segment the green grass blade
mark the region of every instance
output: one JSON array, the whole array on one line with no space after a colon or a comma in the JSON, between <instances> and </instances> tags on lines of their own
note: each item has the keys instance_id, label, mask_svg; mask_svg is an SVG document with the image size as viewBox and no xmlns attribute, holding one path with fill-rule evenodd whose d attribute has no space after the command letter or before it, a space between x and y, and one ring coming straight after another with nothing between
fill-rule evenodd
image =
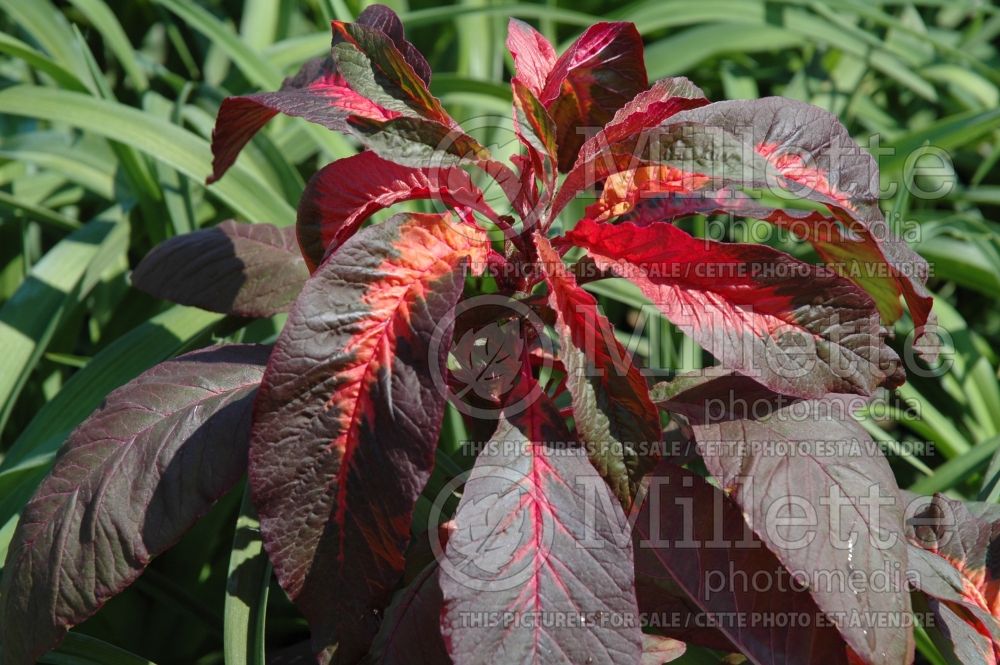
<instances>
[{"instance_id":1,"label":"green grass blade","mask_svg":"<svg viewBox=\"0 0 1000 665\"><path fill-rule=\"evenodd\" d=\"M224 612L224 651L226 665L265 665L265 623L269 584L271 577L271 565L263 549L260 534L260 526L247 488L244 494L237 522L229 564Z\"/></svg>"},{"instance_id":2,"label":"green grass blade","mask_svg":"<svg viewBox=\"0 0 1000 665\"><path fill-rule=\"evenodd\" d=\"M61 86L68 89L81 92L86 92L87 88L81 81L77 74L51 59L46 55L38 51L29 45L7 34L0 32L0 53L4 53L22 60L33 68L48 75Z\"/></svg>"},{"instance_id":3,"label":"green grass blade","mask_svg":"<svg viewBox=\"0 0 1000 665\"><path fill-rule=\"evenodd\" d=\"M2 430L27 379L57 328L63 315L82 300L94 285L108 263L127 250L128 226L120 209L113 209L62 240L36 265L16 293L0 310L0 346L3 350L4 371L0 373L0 430Z\"/></svg>"},{"instance_id":4,"label":"green grass blade","mask_svg":"<svg viewBox=\"0 0 1000 665\"><path fill-rule=\"evenodd\" d=\"M117 103L71 92L26 85L16 85L0 90L0 112L70 124L131 146L172 167L199 183L211 172L211 159L208 143L191 133L158 118L153 118L139 110ZM294 210L269 187L253 178L237 162L224 179L206 190L248 220L287 225L294 222Z\"/></svg>"},{"instance_id":5,"label":"green grass blade","mask_svg":"<svg viewBox=\"0 0 1000 665\"><path fill-rule=\"evenodd\" d=\"M107 48L115 55L135 89L139 91L145 90L149 85L148 79L136 56L135 50L115 15L106 3L100 0L69 0L78 9L101 35Z\"/></svg>"},{"instance_id":6,"label":"green grass blade","mask_svg":"<svg viewBox=\"0 0 1000 665\"><path fill-rule=\"evenodd\" d=\"M48 0L6 0L3 5L3 10L12 18L62 67L74 74L79 81L89 81L87 69L70 25L62 13Z\"/></svg>"},{"instance_id":7,"label":"green grass blade","mask_svg":"<svg viewBox=\"0 0 1000 665\"><path fill-rule=\"evenodd\" d=\"M38 662L50 665L156 665L152 661L93 637L70 631L58 648L42 657Z\"/></svg>"}]
</instances>

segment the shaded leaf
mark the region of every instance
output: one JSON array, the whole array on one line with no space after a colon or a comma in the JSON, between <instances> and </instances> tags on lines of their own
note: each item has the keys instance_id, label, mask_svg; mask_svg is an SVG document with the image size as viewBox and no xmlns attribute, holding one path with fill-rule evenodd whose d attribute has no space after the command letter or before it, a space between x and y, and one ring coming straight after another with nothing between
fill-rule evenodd
<instances>
[{"instance_id":1,"label":"shaded leaf","mask_svg":"<svg viewBox=\"0 0 1000 665\"><path fill-rule=\"evenodd\" d=\"M445 401L444 390L432 380L432 365L440 376L452 336L449 313L462 292L467 262L481 268L488 246L483 232L456 223L447 215L410 214L359 231L326 260L306 284L275 347L257 400L250 458L250 480L265 545L280 583L311 624L313 649L325 663L335 649L340 662L355 662L366 654L392 590L402 572L413 507L431 472Z\"/></svg>"},{"instance_id":2,"label":"shaded leaf","mask_svg":"<svg viewBox=\"0 0 1000 665\"><path fill-rule=\"evenodd\" d=\"M141 261L132 274L132 282L135 287L156 297L180 304L199 307L209 311L246 317L268 317L287 310L298 294L309 275L297 245L294 228L276 228L269 224L246 224L233 221L226 221L214 227L174 237L158 245Z\"/></svg>"},{"instance_id":3,"label":"shaded leaf","mask_svg":"<svg viewBox=\"0 0 1000 665\"><path fill-rule=\"evenodd\" d=\"M365 662L384 665L450 665L451 661L441 635L440 618L443 605L443 599L439 581L439 565L435 562L425 567L409 585L399 593L387 609L381 626L372 646L372 650Z\"/></svg>"},{"instance_id":4,"label":"shaded leaf","mask_svg":"<svg viewBox=\"0 0 1000 665\"><path fill-rule=\"evenodd\" d=\"M672 608L668 616L656 616L661 625L689 618L692 632L702 631L712 624L756 664L796 663L848 663L844 641L824 617L807 591L798 587L780 561L750 532L738 506L717 489L691 472L671 463L661 463L650 476L649 489L635 523L636 574L672 580L703 613L698 621Z\"/></svg>"},{"instance_id":5,"label":"shaded leaf","mask_svg":"<svg viewBox=\"0 0 1000 665\"><path fill-rule=\"evenodd\" d=\"M803 576L818 607L836 624L849 646L866 662L905 665L913 660L913 631L886 623L910 612L910 598L900 573L906 570L907 552L903 532L903 504L892 473L881 451L850 414L863 403L860 397L830 396L822 401L799 401L779 396L743 376L711 378L670 398L663 407L686 418L707 468L741 509L752 530L790 571ZM875 583L880 575L889 575L888 583ZM854 579L850 586L830 579Z\"/></svg>"},{"instance_id":6,"label":"shaded leaf","mask_svg":"<svg viewBox=\"0 0 1000 665\"><path fill-rule=\"evenodd\" d=\"M252 403L270 347L234 345L197 351L159 364L107 396L103 406L73 431L51 471L24 509L4 567L0 629L4 664L29 665L61 640L67 630L93 614L109 599L131 584L142 572L151 559L173 545L244 474Z\"/></svg>"}]
</instances>

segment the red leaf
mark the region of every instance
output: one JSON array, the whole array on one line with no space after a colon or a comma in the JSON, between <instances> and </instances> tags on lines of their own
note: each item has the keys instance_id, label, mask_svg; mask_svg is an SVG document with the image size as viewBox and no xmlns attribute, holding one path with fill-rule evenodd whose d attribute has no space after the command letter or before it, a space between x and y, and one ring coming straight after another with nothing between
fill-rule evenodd
<instances>
[{"instance_id":1,"label":"red leaf","mask_svg":"<svg viewBox=\"0 0 1000 665\"><path fill-rule=\"evenodd\" d=\"M506 45L513 58L515 65L515 78L528 88L535 97L541 96L549 75L555 65L557 58L554 48L548 40L530 25L515 18L511 18L508 24L508 32Z\"/></svg>"},{"instance_id":2,"label":"red leaf","mask_svg":"<svg viewBox=\"0 0 1000 665\"><path fill-rule=\"evenodd\" d=\"M585 139L583 130L600 127L609 121L620 108L649 86L644 63L642 40L633 23L599 23L587 29L554 64L539 98L549 110L557 125L559 150L558 155L559 168L565 173L572 166Z\"/></svg>"},{"instance_id":3,"label":"red leaf","mask_svg":"<svg viewBox=\"0 0 1000 665\"><path fill-rule=\"evenodd\" d=\"M896 354L884 343L885 334L871 298L849 281L824 268L807 264L769 247L755 244L728 244L696 239L670 224L609 226L583 219L566 237L567 242L586 248L597 266L631 280L674 324L680 326L719 360L722 367L750 376L779 393L808 398L821 397L829 393L857 393L870 396L880 385L896 386L903 381L902 367Z\"/></svg>"},{"instance_id":4,"label":"red leaf","mask_svg":"<svg viewBox=\"0 0 1000 665\"><path fill-rule=\"evenodd\" d=\"M364 655L376 632L381 614L402 571L414 504L431 471L445 400L443 389L432 380L432 368L442 374L451 335L450 311L461 295L467 261L480 268L490 247L482 231L453 223L448 215L410 214L364 229L345 242L311 277L292 310L269 363L255 407L250 460L250 481L266 547L279 581L310 623L314 649L325 663L335 647L339 662L355 662Z\"/></svg>"},{"instance_id":5,"label":"red leaf","mask_svg":"<svg viewBox=\"0 0 1000 665\"><path fill-rule=\"evenodd\" d=\"M220 107L212 137L213 171L205 183L210 184L220 179L235 161L238 154L254 135L272 118L280 112L295 117L300 117L336 131L349 132L348 117L354 116L384 121L396 117L399 113L382 108L351 89L337 71L333 62L328 56L308 61L296 75L285 80L279 91L226 98Z\"/></svg>"},{"instance_id":6,"label":"red leaf","mask_svg":"<svg viewBox=\"0 0 1000 665\"><path fill-rule=\"evenodd\" d=\"M277 228L269 224L245 224L229 220L211 228L177 236L158 245L138 264L130 278L135 287L159 298L212 311L246 317L268 317L287 310L298 294L309 274L296 245L294 228Z\"/></svg>"},{"instance_id":7,"label":"red leaf","mask_svg":"<svg viewBox=\"0 0 1000 665\"><path fill-rule=\"evenodd\" d=\"M418 199L435 199L450 207L465 206L496 220L496 214L485 201L482 194L465 171L458 168L428 169L410 168L387 161L369 150L328 164L313 176L300 199L297 222L298 241L310 270L315 270L325 257L355 233L362 223L375 213L403 201Z\"/></svg>"},{"instance_id":8,"label":"red leaf","mask_svg":"<svg viewBox=\"0 0 1000 665\"><path fill-rule=\"evenodd\" d=\"M625 515L587 460L584 451L569 442L569 435L551 400L542 394L522 412L501 420L497 431L477 459L456 512L456 531L450 536L440 575L445 604L441 623L445 641L456 665L502 662L556 662L634 665L641 656L641 634L638 628L631 547ZM518 388L529 395L528 378Z\"/></svg>"},{"instance_id":9,"label":"red leaf","mask_svg":"<svg viewBox=\"0 0 1000 665\"><path fill-rule=\"evenodd\" d=\"M0 587L0 642L5 665L30 665L60 642L69 628L84 621L141 575L150 560L170 547L244 475L253 394L259 384L270 347L234 345L201 350L161 363L108 395L103 405L70 434L53 467L24 508L9 549Z\"/></svg>"},{"instance_id":10,"label":"red leaf","mask_svg":"<svg viewBox=\"0 0 1000 665\"><path fill-rule=\"evenodd\" d=\"M810 241L824 260L842 267L842 272L871 293L876 300L883 317L889 322L896 321L902 312L898 297L903 294L919 334L929 320L932 298L924 285L929 274L926 262L892 231L879 210L879 181L877 164L870 154L858 145L835 116L815 106L783 98L772 97L758 100L721 102L683 113L674 120L703 122L721 127L736 134L772 164L785 180L785 188L797 197L826 203L851 233L826 234Z\"/></svg>"},{"instance_id":11,"label":"red leaf","mask_svg":"<svg viewBox=\"0 0 1000 665\"><path fill-rule=\"evenodd\" d=\"M560 357L566 368L567 384L572 400L574 420L577 434L586 447L591 461L626 508L630 507L643 474L651 468L659 456L658 444L661 438L661 426L658 412L650 400L647 384L638 366L615 337L612 324L599 312L595 298L580 287L546 239L536 233L535 243L549 289L549 305L558 315L555 326L560 342Z\"/></svg>"},{"instance_id":12,"label":"red leaf","mask_svg":"<svg viewBox=\"0 0 1000 665\"><path fill-rule=\"evenodd\" d=\"M708 103L701 89L682 76L658 80L647 90L640 93L616 112L613 118L598 132L584 142L573 166L556 196L552 216L557 215L571 199L585 189L597 185L599 181L608 176L605 165L609 161L616 161L610 153L623 143L637 149L643 144L635 140L645 131L656 127L681 110L698 107Z\"/></svg>"},{"instance_id":13,"label":"red leaf","mask_svg":"<svg viewBox=\"0 0 1000 665\"><path fill-rule=\"evenodd\" d=\"M744 655L759 665L785 663L847 663L847 655L843 639L825 619L808 592L796 588L789 573L774 555L750 532L738 506L718 490L693 473L673 464L661 463L651 475L649 489L635 524L637 574L673 580L704 613L699 619L703 622L712 621ZM671 623L678 616L659 617L662 623Z\"/></svg>"}]
</instances>

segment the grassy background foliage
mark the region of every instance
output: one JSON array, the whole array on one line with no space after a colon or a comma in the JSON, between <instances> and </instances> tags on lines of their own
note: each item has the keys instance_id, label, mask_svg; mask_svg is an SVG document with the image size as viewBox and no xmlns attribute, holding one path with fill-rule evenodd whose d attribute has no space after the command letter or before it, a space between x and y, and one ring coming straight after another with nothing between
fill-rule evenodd
<instances>
[{"instance_id":1,"label":"grassy background foliage","mask_svg":"<svg viewBox=\"0 0 1000 665\"><path fill-rule=\"evenodd\" d=\"M330 18L351 19L362 7L355 0L6 0L0 7L0 562L4 556L19 510L66 436L113 389L162 359L215 340L272 340L282 321L246 322L156 301L129 287L128 272L156 242L230 218L289 225L306 179L319 167L354 150L348 141L299 120L273 120L220 183L207 189L201 184L211 168L208 139L217 107L225 95L275 88L305 60L328 49ZM510 150L510 59L503 48L508 16L526 18L563 46L587 25L602 19L634 20L646 40L649 76L688 75L714 99L785 95L835 112L863 145L879 146L884 187L906 182L883 201L888 218L932 265L936 312L947 331L950 363L932 376L916 377L863 421L874 437L884 442L902 487L994 500L1000 495L1000 386L996 348L1000 337L1000 246L995 219L1000 208L1000 8L964 0L580 0L534 4L468 0L447 6L400 0L391 3L435 70L432 88L459 121L470 119L482 139ZM156 561L135 587L111 602L44 660L51 663L229 663L262 662L263 649L284 651L291 663L308 631L279 590L268 594L270 576L241 488L225 499L178 547ZM618 282L593 286L624 339L652 366L680 369L696 367L704 360L690 341L657 316L643 321L635 291ZM461 454L462 422L452 414L447 421L435 485L470 463ZM923 661L942 662L931 644L919 634ZM683 662L718 662L712 653L692 649ZM747 224L728 231L734 241L755 231ZM808 257L804 249L777 238L774 243Z\"/></svg>"}]
</instances>

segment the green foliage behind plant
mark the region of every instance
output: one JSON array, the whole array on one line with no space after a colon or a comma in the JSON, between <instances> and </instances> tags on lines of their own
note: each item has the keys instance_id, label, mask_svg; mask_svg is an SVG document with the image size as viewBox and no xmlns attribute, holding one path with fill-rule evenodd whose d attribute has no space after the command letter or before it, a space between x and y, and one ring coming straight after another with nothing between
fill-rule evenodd
<instances>
[{"instance_id":1,"label":"green foliage behind plant","mask_svg":"<svg viewBox=\"0 0 1000 665\"><path fill-rule=\"evenodd\" d=\"M224 180L207 189L202 183L211 170L208 134L224 96L276 88L305 61L329 48L329 19L351 20L362 7L347 0L232 0L223 2L180 0L7 0L0 9L0 562L21 508L68 434L109 392L158 362L214 341L272 341L284 317L254 323L165 304L130 287L129 272L159 241L232 218L287 226L310 173L355 149L347 140L296 119L276 118L251 144ZM452 6L391 2L435 72L431 88L458 121L482 117L482 140L509 123L511 63L503 47L508 16L530 20L558 45L600 19L632 20L644 35L650 79L683 73L699 83L712 100L781 95L813 103L837 114L859 142L877 151L884 185L913 182L883 200L886 217L932 265L936 313L950 336L950 368L935 376L915 377L864 422L872 435L885 443L901 486L996 501L999 464L990 462L1000 445L1000 386L996 345L1000 338L1000 238L995 220L1000 204L1000 60L994 44L1000 34L1000 8L972 2L676 0L518 4L472 0ZM307 628L279 591L266 594L268 575L241 490L227 497L173 550L156 561L136 585L76 631L46 662L141 663L204 662L259 660L258 614L267 606L267 646L297 648ZM700 361L696 345L662 320L627 341L655 364L686 370ZM605 286L596 294L621 331L635 323L638 301L630 290ZM458 446L465 438L459 418L446 419L443 448L457 469L469 466ZM754 227L740 226L727 239L752 239ZM929 663L940 657L929 642L919 646Z\"/></svg>"}]
</instances>

